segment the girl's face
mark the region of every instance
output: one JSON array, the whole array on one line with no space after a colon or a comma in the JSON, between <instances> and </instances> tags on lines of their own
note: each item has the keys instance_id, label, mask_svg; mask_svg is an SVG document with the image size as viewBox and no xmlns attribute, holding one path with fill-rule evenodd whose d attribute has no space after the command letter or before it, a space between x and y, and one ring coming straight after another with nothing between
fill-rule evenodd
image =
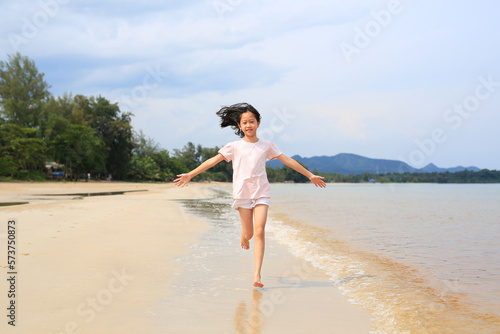
<instances>
[{"instance_id":1,"label":"girl's face","mask_svg":"<svg viewBox=\"0 0 500 334\"><path fill-rule=\"evenodd\" d=\"M244 132L245 136L245 137L249 138L256 137L256 131L260 124L257 120L255 116L252 112L247 111L247 112L241 114L240 119L239 128Z\"/></svg>"}]
</instances>

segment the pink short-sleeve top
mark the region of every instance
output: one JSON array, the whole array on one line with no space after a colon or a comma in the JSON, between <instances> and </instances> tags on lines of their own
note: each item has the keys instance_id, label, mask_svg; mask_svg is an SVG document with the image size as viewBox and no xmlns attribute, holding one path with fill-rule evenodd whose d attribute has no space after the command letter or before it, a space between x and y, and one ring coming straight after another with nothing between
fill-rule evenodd
<instances>
[{"instance_id":1,"label":"pink short-sleeve top","mask_svg":"<svg viewBox=\"0 0 500 334\"><path fill-rule=\"evenodd\" d=\"M219 152L227 162L233 161L233 199L257 199L265 197L270 197L270 188L266 172L266 159L272 160L282 154L276 145L269 141L260 139L254 143L250 143L243 140L235 141L229 143L219 150Z\"/></svg>"}]
</instances>

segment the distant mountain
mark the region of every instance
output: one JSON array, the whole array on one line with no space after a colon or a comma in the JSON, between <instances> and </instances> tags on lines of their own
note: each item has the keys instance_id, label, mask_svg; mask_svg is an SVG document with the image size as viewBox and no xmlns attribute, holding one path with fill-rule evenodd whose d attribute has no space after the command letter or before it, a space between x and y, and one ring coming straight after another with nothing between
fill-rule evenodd
<instances>
[{"instance_id":1,"label":"distant mountain","mask_svg":"<svg viewBox=\"0 0 500 334\"><path fill-rule=\"evenodd\" d=\"M349 174L360 174L367 172L374 174L399 173L412 172L412 173L453 172L462 171L466 169L472 171L479 171L480 169L474 166L465 168L461 166L450 168L441 168L431 163L420 169L414 168L404 162L395 160L373 159L353 154L342 153L334 156L317 156L308 158L304 158L298 155L291 157L296 160L303 163L312 171L316 169L320 172L328 173ZM278 166L282 167L283 165L280 161L275 159L266 163L274 169Z\"/></svg>"},{"instance_id":2,"label":"distant mountain","mask_svg":"<svg viewBox=\"0 0 500 334\"><path fill-rule=\"evenodd\" d=\"M452 173L466 170L471 171L480 171L481 169L474 166L465 167L461 166L454 167L450 168L440 168L435 165L431 163L429 164L423 168L416 171L423 172L437 172L441 173L443 172L447 172L447 171Z\"/></svg>"}]
</instances>

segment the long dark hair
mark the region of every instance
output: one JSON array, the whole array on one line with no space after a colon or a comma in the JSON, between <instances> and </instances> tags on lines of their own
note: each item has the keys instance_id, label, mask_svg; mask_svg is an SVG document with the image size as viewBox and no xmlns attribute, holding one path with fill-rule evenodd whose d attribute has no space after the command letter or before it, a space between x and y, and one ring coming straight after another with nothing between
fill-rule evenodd
<instances>
[{"instance_id":1,"label":"long dark hair","mask_svg":"<svg viewBox=\"0 0 500 334\"><path fill-rule=\"evenodd\" d=\"M216 114L221 118L220 125L223 128L230 126L234 130L236 135L240 136L242 138L245 136L243 131L239 127L240 120L243 113L247 112L251 112L255 115L256 121L260 123L261 117L258 111L251 105L247 103L239 103L228 106L223 106Z\"/></svg>"}]
</instances>

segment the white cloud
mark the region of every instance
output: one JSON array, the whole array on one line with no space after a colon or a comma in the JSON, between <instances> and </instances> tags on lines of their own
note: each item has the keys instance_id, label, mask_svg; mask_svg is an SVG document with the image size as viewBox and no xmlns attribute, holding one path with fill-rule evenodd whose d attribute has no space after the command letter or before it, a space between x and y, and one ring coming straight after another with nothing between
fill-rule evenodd
<instances>
[{"instance_id":1,"label":"white cloud","mask_svg":"<svg viewBox=\"0 0 500 334\"><path fill-rule=\"evenodd\" d=\"M115 102L136 92L135 104L121 107L135 113L134 125L169 149L179 148L189 141L209 146L221 145L236 138L230 130L219 130L215 112L222 105L244 101L254 104L263 114L263 127L274 118L273 110L285 108L296 116L275 138L286 153L307 156L349 152L384 158L395 158L414 149L415 141L424 138L436 127L443 127L442 115L446 109L463 100L475 87L478 77L491 75L500 81L497 63L500 53L496 38L500 32L496 16L499 5L495 3L457 3L450 0L435 3L400 0L403 9L348 62L338 46L343 42L352 43L357 29L365 29L374 19L373 13L387 9L390 0L374 0L359 2L317 0L311 1L279 1L267 2L254 0L226 1L92 1L66 3L24 43L19 45L19 51L36 61L56 95L68 91L74 94L101 95ZM439 165L471 164L500 169L500 162L489 149L500 143L495 125L500 122L498 97L492 97L476 115L458 131L430 158ZM0 3L1 13L7 13L0 24L0 49L14 53L8 34L22 35L23 24L43 9L38 2L34 7L32 0ZM148 67L162 71L161 82L140 91L149 72ZM215 3L234 4L220 16Z\"/></svg>"}]
</instances>

